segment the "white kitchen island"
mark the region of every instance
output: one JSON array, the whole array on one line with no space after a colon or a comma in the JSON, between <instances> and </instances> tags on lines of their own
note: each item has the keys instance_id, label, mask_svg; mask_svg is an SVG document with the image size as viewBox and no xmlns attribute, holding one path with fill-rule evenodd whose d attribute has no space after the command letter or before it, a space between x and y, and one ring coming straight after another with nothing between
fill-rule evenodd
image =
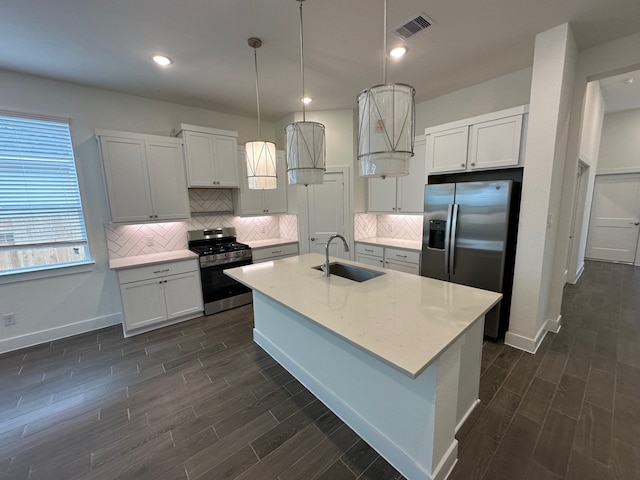
<instances>
[{"instance_id":1,"label":"white kitchen island","mask_svg":"<svg viewBox=\"0 0 640 480\"><path fill-rule=\"evenodd\" d=\"M477 403L484 314L500 300L500 294L394 271L366 267L384 272L382 276L360 283L333 275L327 278L324 273L312 268L325 262L321 255L311 254L226 270L228 275L253 289L254 301L254 340L405 476L410 480L446 478L455 464L457 453L456 426L463 421ZM344 263L362 265L340 259Z\"/></svg>"}]
</instances>

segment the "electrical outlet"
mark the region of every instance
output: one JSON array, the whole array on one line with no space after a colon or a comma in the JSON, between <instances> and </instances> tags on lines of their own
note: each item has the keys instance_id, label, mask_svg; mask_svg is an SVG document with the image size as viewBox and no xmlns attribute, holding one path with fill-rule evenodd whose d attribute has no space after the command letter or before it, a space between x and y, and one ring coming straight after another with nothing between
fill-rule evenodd
<instances>
[{"instance_id":1,"label":"electrical outlet","mask_svg":"<svg viewBox=\"0 0 640 480\"><path fill-rule=\"evenodd\" d=\"M3 315L4 321L4 325L7 326L15 325L16 323L15 313L8 313Z\"/></svg>"},{"instance_id":2,"label":"electrical outlet","mask_svg":"<svg viewBox=\"0 0 640 480\"><path fill-rule=\"evenodd\" d=\"M155 245L154 236L150 235L148 236L146 236L146 245L150 247L154 246Z\"/></svg>"},{"instance_id":3,"label":"electrical outlet","mask_svg":"<svg viewBox=\"0 0 640 480\"><path fill-rule=\"evenodd\" d=\"M262 234L265 234L266 232L265 226L263 223L260 227L260 230Z\"/></svg>"},{"instance_id":4,"label":"electrical outlet","mask_svg":"<svg viewBox=\"0 0 640 480\"><path fill-rule=\"evenodd\" d=\"M387 225L388 231L391 232L393 231L393 223L391 222L390 221Z\"/></svg>"}]
</instances>

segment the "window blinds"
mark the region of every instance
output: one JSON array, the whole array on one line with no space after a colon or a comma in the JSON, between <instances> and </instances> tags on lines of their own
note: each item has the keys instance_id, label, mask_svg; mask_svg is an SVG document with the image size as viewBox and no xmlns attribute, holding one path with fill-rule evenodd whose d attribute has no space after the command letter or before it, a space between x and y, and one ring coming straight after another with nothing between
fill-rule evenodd
<instances>
[{"instance_id":1,"label":"window blinds","mask_svg":"<svg viewBox=\"0 0 640 480\"><path fill-rule=\"evenodd\" d=\"M86 234L68 122L0 114L0 251L20 246L30 248L86 245Z\"/></svg>"}]
</instances>

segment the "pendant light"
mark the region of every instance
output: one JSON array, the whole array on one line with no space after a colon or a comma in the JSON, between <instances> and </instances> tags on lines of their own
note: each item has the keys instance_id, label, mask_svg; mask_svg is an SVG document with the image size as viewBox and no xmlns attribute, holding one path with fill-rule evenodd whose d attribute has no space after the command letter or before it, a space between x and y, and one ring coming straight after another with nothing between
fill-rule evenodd
<instances>
[{"instance_id":1,"label":"pendant light","mask_svg":"<svg viewBox=\"0 0 640 480\"><path fill-rule=\"evenodd\" d=\"M415 135L415 91L413 87L403 84L387 83L387 0L384 0L384 45L383 84L374 86L358 94L359 121L358 130L358 157L361 177L376 178L394 177L408 175L410 158L414 155L413 150Z\"/></svg>"},{"instance_id":2,"label":"pendant light","mask_svg":"<svg viewBox=\"0 0 640 480\"><path fill-rule=\"evenodd\" d=\"M320 123L306 121L305 101L302 105L302 121L289 124L285 130L286 134L287 168L289 184L322 184L325 167L326 150L325 141L325 127ZM306 98L304 84L304 54L302 8L302 0L297 0L299 4L300 26L300 54L302 89L302 99Z\"/></svg>"},{"instance_id":3,"label":"pendant light","mask_svg":"<svg viewBox=\"0 0 640 480\"><path fill-rule=\"evenodd\" d=\"M276 152L276 147L274 143L260 140L245 143L247 177L249 189L275 189L277 185ZM259 138L262 139L261 130L259 95L258 73L257 58L257 49L261 47L262 41L258 38L253 37L248 39L248 44L254 51L254 60L256 84L257 113Z\"/></svg>"}]
</instances>

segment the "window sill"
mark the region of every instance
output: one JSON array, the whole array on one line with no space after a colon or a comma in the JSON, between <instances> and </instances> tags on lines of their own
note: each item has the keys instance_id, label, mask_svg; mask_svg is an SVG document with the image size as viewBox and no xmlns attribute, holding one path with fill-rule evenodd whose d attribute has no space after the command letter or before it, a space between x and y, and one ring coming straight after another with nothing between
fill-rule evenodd
<instances>
[{"instance_id":1,"label":"window sill","mask_svg":"<svg viewBox=\"0 0 640 480\"><path fill-rule=\"evenodd\" d=\"M91 260L84 262L61 266L62 265L44 266L28 270L0 272L0 285L5 284L36 280L61 276L88 272L93 270L95 266L95 262Z\"/></svg>"}]
</instances>

